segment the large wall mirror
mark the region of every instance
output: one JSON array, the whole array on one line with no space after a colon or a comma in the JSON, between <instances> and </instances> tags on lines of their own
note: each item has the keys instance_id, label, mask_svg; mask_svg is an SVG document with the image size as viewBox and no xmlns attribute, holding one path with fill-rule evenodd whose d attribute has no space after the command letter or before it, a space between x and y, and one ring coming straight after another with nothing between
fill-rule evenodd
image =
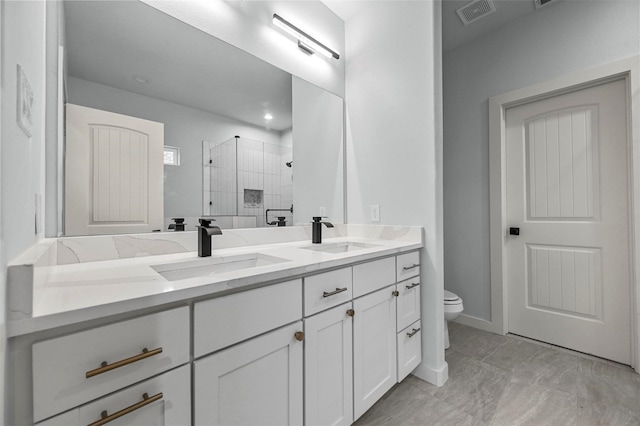
<instances>
[{"instance_id":1,"label":"large wall mirror","mask_svg":"<svg viewBox=\"0 0 640 426\"><path fill-rule=\"evenodd\" d=\"M185 218L186 230L193 229L199 216L214 216L222 228L237 228L275 226L283 219L287 226L309 222L312 215L326 215L339 224L344 222L343 162L343 103L342 99L139 1L65 1L63 5L66 103L65 180L64 186L66 235L78 235L157 231L168 231L173 218ZM135 225L153 212L161 217L160 224L146 227ZM80 226L73 225L73 220L88 222ZM161 142L151 139L161 133Z\"/></svg>"}]
</instances>

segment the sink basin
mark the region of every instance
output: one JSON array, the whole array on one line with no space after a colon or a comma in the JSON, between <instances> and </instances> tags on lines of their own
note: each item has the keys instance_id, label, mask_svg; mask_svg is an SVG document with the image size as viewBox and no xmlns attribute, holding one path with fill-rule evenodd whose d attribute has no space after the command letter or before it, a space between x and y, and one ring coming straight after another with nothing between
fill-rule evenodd
<instances>
[{"instance_id":1,"label":"sink basin","mask_svg":"<svg viewBox=\"0 0 640 426\"><path fill-rule=\"evenodd\" d=\"M355 251L364 249L368 248L377 247L377 245L371 244L352 242L342 242L338 243L316 244L309 246L301 247L305 249L328 253L343 253Z\"/></svg>"},{"instance_id":2,"label":"sink basin","mask_svg":"<svg viewBox=\"0 0 640 426\"><path fill-rule=\"evenodd\" d=\"M256 253L247 254L225 257L214 257L200 258L196 260L166 264L152 265L151 268L170 281L180 280L198 277L209 276L232 271L242 270L275 264L289 261L287 259Z\"/></svg>"}]
</instances>

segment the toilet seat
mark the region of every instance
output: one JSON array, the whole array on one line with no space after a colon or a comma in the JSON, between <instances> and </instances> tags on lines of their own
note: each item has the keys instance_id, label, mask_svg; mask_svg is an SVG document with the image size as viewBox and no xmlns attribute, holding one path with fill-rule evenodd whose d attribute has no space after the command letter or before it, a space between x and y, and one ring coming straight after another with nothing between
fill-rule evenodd
<instances>
[{"instance_id":1,"label":"toilet seat","mask_svg":"<svg viewBox=\"0 0 640 426\"><path fill-rule=\"evenodd\" d=\"M454 293L451 292L445 289L444 292L444 304L447 305L457 305L462 303L461 299Z\"/></svg>"}]
</instances>

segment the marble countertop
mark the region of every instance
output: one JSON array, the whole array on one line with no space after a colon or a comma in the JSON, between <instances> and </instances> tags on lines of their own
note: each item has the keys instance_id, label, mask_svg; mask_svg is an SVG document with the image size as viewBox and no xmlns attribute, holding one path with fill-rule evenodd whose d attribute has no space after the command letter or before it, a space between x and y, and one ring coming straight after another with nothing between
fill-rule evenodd
<instances>
[{"instance_id":1,"label":"marble countertop","mask_svg":"<svg viewBox=\"0 0 640 426\"><path fill-rule=\"evenodd\" d=\"M9 312L13 314L7 323L8 336L12 337L85 321L166 304L208 296L216 297L339 267L422 248L422 240L414 238L394 239L368 235L325 238L322 245L350 242L367 245L341 254L307 249L318 246L307 240L214 249L217 237L213 237L212 259L222 262L230 257L245 255L257 255L269 259L277 258L278 262L242 269L170 281L157 271L173 263L196 262L200 259L195 251L104 260L39 266L33 274L32 293L25 292L23 297L31 297L31 312L18 312L9 299Z\"/></svg>"}]
</instances>

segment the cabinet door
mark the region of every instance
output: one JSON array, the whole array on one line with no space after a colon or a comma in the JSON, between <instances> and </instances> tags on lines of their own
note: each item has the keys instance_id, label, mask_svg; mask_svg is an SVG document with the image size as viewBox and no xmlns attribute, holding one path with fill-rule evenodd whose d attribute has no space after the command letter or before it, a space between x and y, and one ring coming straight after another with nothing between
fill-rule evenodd
<instances>
[{"instance_id":1,"label":"cabinet door","mask_svg":"<svg viewBox=\"0 0 640 426\"><path fill-rule=\"evenodd\" d=\"M162 374L154 378L132 386L39 423L38 426L85 426L101 420L110 425L135 425L182 426L191 424L190 371L190 365L186 365Z\"/></svg>"},{"instance_id":2,"label":"cabinet door","mask_svg":"<svg viewBox=\"0 0 640 426\"><path fill-rule=\"evenodd\" d=\"M354 419L358 418L392 387L396 382L396 301L393 295L394 285L370 294L361 298L354 300L354 390Z\"/></svg>"},{"instance_id":3,"label":"cabinet door","mask_svg":"<svg viewBox=\"0 0 640 426\"><path fill-rule=\"evenodd\" d=\"M296 339L295 334L302 330L302 321L292 324L203 358L195 362L194 379L195 425L259 425L268 426L301 425L303 420L303 342Z\"/></svg>"},{"instance_id":4,"label":"cabinet door","mask_svg":"<svg viewBox=\"0 0 640 426\"><path fill-rule=\"evenodd\" d=\"M305 319L305 422L306 426L350 425L353 421L352 364L352 338L353 328L351 303L347 303L309 318Z\"/></svg>"}]
</instances>

